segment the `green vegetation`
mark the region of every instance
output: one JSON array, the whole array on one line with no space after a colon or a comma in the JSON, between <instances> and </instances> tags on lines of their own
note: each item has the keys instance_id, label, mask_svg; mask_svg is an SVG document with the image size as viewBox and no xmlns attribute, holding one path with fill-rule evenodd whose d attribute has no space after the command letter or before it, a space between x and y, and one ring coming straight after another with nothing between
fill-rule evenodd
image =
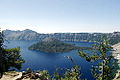
<instances>
[{"instance_id":1,"label":"green vegetation","mask_svg":"<svg viewBox=\"0 0 120 80\"><path fill-rule=\"evenodd\" d=\"M116 74L116 72L118 68L117 60L113 59L115 58L113 57L111 52L113 48L111 46L109 43L109 41L108 41L104 38L105 39L101 39L98 43L97 41L96 44L94 44L92 49L88 49L93 52L89 54L84 52L84 50L79 52L79 55L84 58L86 59L86 61L95 63L97 63L92 66L92 68L91 72L92 72L94 78L96 78L96 80L113 80ZM55 73L57 74L57 78L58 80L62 80L59 74L60 73ZM68 80L70 79L70 78L74 80L74 78L70 76L73 76L69 74ZM67 78L64 79L67 80ZM71 71L70 73L72 73ZM78 78L77 80L79 80Z\"/></svg>"},{"instance_id":2,"label":"green vegetation","mask_svg":"<svg viewBox=\"0 0 120 80\"><path fill-rule=\"evenodd\" d=\"M23 62L24 64L24 61L19 53L20 52L20 48L19 48L5 49L3 44L4 42L4 38L2 37L4 37L2 32L0 32L0 77L2 77L3 73L4 72L8 71L11 67L12 68L20 69L22 65Z\"/></svg>"},{"instance_id":3,"label":"green vegetation","mask_svg":"<svg viewBox=\"0 0 120 80\"><path fill-rule=\"evenodd\" d=\"M91 70L94 77L98 80L113 80L115 76L116 72L116 71L118 68L118 66L115 59L113 57L111 52L109 52L113 49L112 48L109 44L107 40L104 39L102 42L97 43L94 45L93 46L93 55L89 55L83 51L81 51L80 50L79 55L87 60L87 61L92 62L98 62L96 63L98 64L94 65L93 66L92 70Z\"/></svg>"},{"instance_id":4,"label":"green vegetation","mask_svg":"<svg viewBox=\"0 0 120 80\"><path fill-rule=\"evenodd\" d=\"M88 61L90 62L94 62L97 64L93 65L92 70L91 70L94 77L98 80L113 80L114 76L115 78L116 71L118 67L117 66L116 61L113 57L111 52L112 48L109 44L107 40L102 40L104 41L100 41L94 45L93 44L92 54L88 54L83 51L81 51L80 50L79 55L84 58ZM19 53L20 52L20 48L6 49L5 49L3 45L4 41L3 35L1 31L0 33L0 77L2 77L3 72L5 72L9 71L10 68L13 68L20 69L22 65L23 62L24 64L24 61ZM79 66L75 65L70 69L66 69L64 74L63 72L62 76L57 70L53 75L53 76L50 75L47 70L43 70L38 72L31 71L29 68L26 72L23 72L23 74L21 78L22 79L27 76L28 77L32 79L47 80L81 80L80 77L81 75ZM64 43L58 40L51 38L47 38L42 41L35 44L29 47L29 49L35 50L39 50L41 51L54 53L59 52L67 52L76 49L80 48L75 46L75 45ZM69 56L68 58L74 63L72 59Z\"/></svg>"},{"instance_id":5,"label":"green vegetation","mask_svg":"<svg viewBox=\"0 0 120 80\"><path fill-rule=\"evenodd\" d=\"M60 74L58 70L52 75L51 76L47 70L37 71L38 72L33 71L30 69L28 69L24 72L23 73L22 77L18 79L21 80L25 78L33 79L37 80L35 79L40 80L81 80L80 77L81 76L80 73L79 66L74 66L70 69L68 69L64 72L66 73L63 73L63 75Z\"/></svg>"},{"instance_id":6,"label":"green vegetation","mask_svg":"<svg viewBox=\"0 0 120 80\"><path fill-rule=\"evenodd\" d=\"M37 43L32 45L32 46L29 47L29 49L33 50L37 50L45 52L54 53L65 52L69 52L69 51L77 49L78 48L74 45L66 43L63 42L53 38L45 38L45 39Z\"/></svg>"},{"instance_id":7,"label":"green vegetation","mask_svg":"<svg viewBox=\"0 0 120 80\"><path fill-rule=\"evenodd\" d=\"M109 42L110 42L111 45L114 45L120 42L120 37L118 36L119 37L114 37L110 38Z\"/></svg>"},{"instance_id":8,"label":"green vegetation","mask_svg":"<svg viewBox=\"0 0 120 80\"><path fill-rule=\"evenodd\" d=\"M24 61L19 53L20 52L20 48L5 49L3 46L4 40L2 32L0 32L0 77L1 75L0 79L1 78L4 72L8 72L10 68L13 68L20 69L22 65L23 62L24 64ZM55 73L53 76L55 77L50 76L50 75L47 70L39 71L39 73L32 71L29 69L25 72L24 71L20 80L24 78L24 77L28 77L32 79L47 80L72 80L70 79L75 80L80 80L79 76L80 78L79 67L77 66L75 66L71 69L67 69L67 70L64 75L65 76L58 74L60 73L56 72ZM61 42L59 43L67 46L69 45L67 44L65 44Z\"/></svg>"},{"instance_id":9,"label":"green vegetation","mask_svg":"<svg viewBox=\"0 0 120 80\"><path fill-rule=\"evenodd\" d=\"M28 48L31 50L36 50L50 53L59 53L68 52L73 50L77 50L75 49L80 50L88 50L92 48L84 47L79 47L72 44L65 43L56 39L52 38L48 38L50 37L46 38L39 42L35 44L34 44Z\"/></svg>"}]
</instances>

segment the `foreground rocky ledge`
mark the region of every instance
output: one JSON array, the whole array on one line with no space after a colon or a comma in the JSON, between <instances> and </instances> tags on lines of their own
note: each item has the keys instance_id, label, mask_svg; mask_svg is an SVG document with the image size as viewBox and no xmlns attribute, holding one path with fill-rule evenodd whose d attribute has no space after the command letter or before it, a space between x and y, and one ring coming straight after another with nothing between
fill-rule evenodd
<instances>
[{"instance_id":1,"label":"foreground rocky ledge","mask_svg":"<svg viewBox=\"0 0 120 80\"><path fill-rule=\"evenodd\" d=\"M0 80L15 80L19 79L22 75L22 72L6 72ZM26 80L27 80L27 79L26 78Z\"/></svg>"},{"instance_id":2,"label":"foreground rocky ledge","mask_svg":"<svg viewBox=\"0 0 120 80\"><path fill-rule=\"evenodd\" d=\"M49 80L47 76L43 78L43 75L44 77L46 73L47 75L47 71L45 70L37 72L31 71L19 72L13 71L5 72L3 76L0 80Z\"/></svg>"}]
</instances>

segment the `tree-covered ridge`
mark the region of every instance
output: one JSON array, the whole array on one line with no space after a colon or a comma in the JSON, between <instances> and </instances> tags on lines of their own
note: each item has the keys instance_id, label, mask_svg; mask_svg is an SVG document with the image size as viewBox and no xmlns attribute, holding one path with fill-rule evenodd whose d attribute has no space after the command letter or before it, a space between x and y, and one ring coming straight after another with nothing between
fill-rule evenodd
<instances>
[{"instance_id":1,"label":"tree-covered ridge","mask_svg":"<svg viewBox=\"0 0 120 80\"><path fill-rule=\"evenodd\" d=\"M50 37L46 38L41 41L37 43L32 45L32 46L29 47L29 49L33 50L37 50L45 52L54 53L65 52L69 52L69 51L77 49L77 47L75 45L66 43L63 42L53 38L48 38Z\"/></svg>"}]
</instances>

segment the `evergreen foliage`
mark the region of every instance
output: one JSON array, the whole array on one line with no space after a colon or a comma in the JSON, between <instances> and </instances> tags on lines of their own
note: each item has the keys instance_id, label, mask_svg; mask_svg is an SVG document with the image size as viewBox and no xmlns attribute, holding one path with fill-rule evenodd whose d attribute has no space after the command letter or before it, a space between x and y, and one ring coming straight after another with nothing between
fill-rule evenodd
<instances>
[{"instance_id":1,"label":"evergreen foliage","mask_svg":"<svg viewBox=\"0 0 120 80\"><path fill-rule=\"evenodd\" d=\"M105 39L102 40L104 41L99 42L94 45L93 46L93 55L89 55L83 51L81 51L80 50L79 55L87 60L87 61L92 62L96 62L98 63L92 66L93 67L91 71L92 71L93 76L98 80L112 80L115 76L117 68L118 68L117 65L116 61L113 57L111 51L113 49L109 44L109 42Z\"/></svg>"},{"instance_id":2,"label":"evergreen foliage","mask_svg":"<svg viewBox=\"0 0 120 80\"><path fill-rule=\"evenodd\" d=\"M115 75L117 68L116 60L113 57L111 52L112 48L109 43L106 39L101 40L93 45L93 52L92 56L90 53L90 55L84 52L85 51L81 51L80 50L79 55L87 60L87 61L92 62L96 62L96 64L92 66L92 70L91 71L94 77L98 80L112 80L115 76ZM20 69L22 65L23 62L24 64L24 60L23 59L19 53L20 52L20 48L5 49L3 45L4 41L4 37L2 32L0 32L0 77L2 77L3 72L5 72L12 68ZM78 47L76 47L73 45L64 43L60 41L56 40L50 41L50 43L48 39L48 41L42 41L35 44L28 48L34 50L38 50L48 52L55 52L53 53L60 52L66 52L71 50L78 49ZM80 79L81 73L80 75L80 70L79 66L74 65L71 69L67 69L64 74L65 75L60 75L60 73L59 72L55 72L52 78L52 75L51 77L47 70L39 71L40 75L37 75L37 79L38 78L41 80L82 80ZM30 76L35 76L30 78L35 78L36 74L35 74L30 75ZM73 62L72 58L68 57L72 62ZM27 71L31 74L30 70ZM24 74L26 75L29 73Z\"/></svg>"},{"instance_id":3,"label":"evergreen foliage","mask_svg":"<svg viewBox=\"0 0 120 80\"><path fill-rule=\"evenodd\" d=\"M4 41L4 37L2 32L0 32L0 77L2 77L3 73L4 72L8 71L11 67L12 68L20 69L22 65L23 62L24 64L24 61L19 53L20 52L20 48L19 48L5 49L3 45Z\"/></svg>"},{"instance_id":4,"label":"evergreen foliage","mask_svg":"<svg viewBox=\"0 0 120 80\"><path fill-rule=\"evenodd\" d=\"M35 79L36 80L36 79L41 80L82 80L80 78L81 74L80 76L80 70L79 66L76 65L74 66L70 69L66 69L65 72L64 74L63 72L63 75L60 74L58 70L52 75L51 76L47 70L37 71L37 72L30 70L30 69L23 73L23 76L20 78L22 79L27 77L31 79Z\"/></svg>"},{"instance_id":5,"label":"evergreen foliage","mask_svg":"<svg viewBox=\"0 0 120 80\"><path fill-rule=\"evenodd\" d=\"M54 53L65 52L69 52L69 51L77 49L78 48L74 45L66 43L63 42L52 38L48 38L50 39L46 38L48 39L47 42L45 38L44 40L32 45L32 46L29 47L29 49L33 50L37 50L50 53Z\"/></svg>"}]
</instances>

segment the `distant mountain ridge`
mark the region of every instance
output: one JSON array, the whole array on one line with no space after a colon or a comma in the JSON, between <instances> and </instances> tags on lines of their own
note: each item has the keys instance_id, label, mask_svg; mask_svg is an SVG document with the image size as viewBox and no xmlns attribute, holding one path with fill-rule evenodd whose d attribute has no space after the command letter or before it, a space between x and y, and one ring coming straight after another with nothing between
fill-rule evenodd
<instances>
[{"instance_id":1,"label":"distant mountain ridge","mask_svg":"<svg viewBox=\"0 0 120 80\"><path fill-rule=\"evenodd\" d=\"M9 40L37 40L37 37L40 35L36 32L28 29L21 31L17 30L19 31L8 30L4 30L3 32L5 36L6 39Z\"/></svg>"},{"instance_id":2,"label":"distant mountain ridge","mask_svg":"<svg viewBox=\"0 0 120 80\"><path fill-rule=\"evenodd\" d=\"M41 40L47 37L52 37L57 39L61 41L100 41L101 37L104 35L106 35L109 40L110 38L110 43L115 44L119 42L120 42L120 32L106 33L60 33L46 34L41 34L36 32L29 29L25 29L27 30L19 31L20 30L16 31L10 30L5 30L3 31L6 39L9 40Z\"/></svg>"}]
</instances>

